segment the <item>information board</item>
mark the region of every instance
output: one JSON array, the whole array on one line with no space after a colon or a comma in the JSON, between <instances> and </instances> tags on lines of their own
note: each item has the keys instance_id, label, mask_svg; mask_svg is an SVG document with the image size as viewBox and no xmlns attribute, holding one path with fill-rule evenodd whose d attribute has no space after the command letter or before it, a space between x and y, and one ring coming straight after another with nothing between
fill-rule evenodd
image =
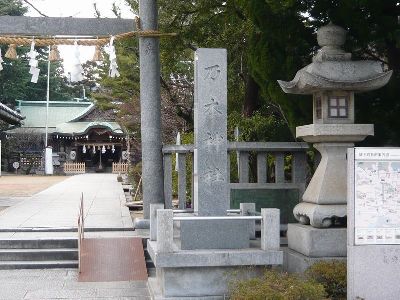
<instances>
[{"instance_id":1,"label":"information board","mask_svg":"<svg viewBox=\"0 0 400 300\"><path fill-rule=\"evenodd\" d=\"M355 245L380 244L400 244L400 148L355 148L354 161L354 209Z\"/></svg>"}]
</instances>

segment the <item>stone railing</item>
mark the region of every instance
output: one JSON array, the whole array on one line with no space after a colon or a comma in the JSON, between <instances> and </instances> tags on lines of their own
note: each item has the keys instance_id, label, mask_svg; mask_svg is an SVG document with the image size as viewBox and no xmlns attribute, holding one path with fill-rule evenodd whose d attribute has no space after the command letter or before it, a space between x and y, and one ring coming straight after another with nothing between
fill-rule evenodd
<instances>
[{"instance_id":1,"label":"stone railing","mask_svg":"<svg viewBox=\"0 0 400 300\"><path fill-rule=\"evenodd\" d=\"M119 173L123 174L127 174L129 169L129 164L127 163L112 163L112 173L115 174L119 174Z\"/></svg>"},{"instance_id":2,"label":"stone railing","mask_svg":"<svg viewBox=\"0 0 400 300\"><path fill-rule=\"evenodd\" d=\"M64 173L67 174L84 174L86 171L86 167L85 163L78 163L66 162L63 167L64 169Z\"/></svg>"},{"instance_id":3,"label":"stone railing","mask_svg":"<svg viewBox=\"0 0 400 300\"><path fill-rule=\"evenodd\" d=\"M237 189L298 189L301 196L304 192L306 183L306 152L309 146L305 143L295 142L230 142L228 145L228 152L237 153L238 163L238 182L233 182L229 177L230 186L230 190ZM193 167L193 145L166 145L163 147L164 163L164 186L165 208L172 208L172 171L173 173L172 159L173 155L177 155L178 167L178 189L179 209L186 209L186 204L187 186L191 186L193 192L193 174L189 179L186 173L186 166L188 159L192 160ZM255 164L257 169L255 182L250 182L250 158ZM273 160L273 176L268 176L268 165L267 160ZM286 168L292 170L285 176L285 157L291 156L290 163L286 162ZM228 154L228 171L231 166L230 156Z\"/></svg>"},{"instance_id":4,"label":"stone railing","mask_svg":"<svg viewBox=\"0 0 400 300\"><path fill-rule=\"evenodd\" d=\"M157 241L157 249L159 253L169 253L178 251L181 249L174 247L174 222L197 221L205 221L203 222L219 220L221 221L228 220L238 220L236 221L245 220L252 222L257 220L261 221L261 250L268 251L276 251L280 249L280 224L279 217L280 213L278 209L273 208L269 209L262 208L260 216L250 216L246 215L236 216L177 216L172 209L162 209L160 204L151 204L150 237L150 241ZM249 232L249 238L252 239L252 232Z\"/></svg>"}]
</instances>

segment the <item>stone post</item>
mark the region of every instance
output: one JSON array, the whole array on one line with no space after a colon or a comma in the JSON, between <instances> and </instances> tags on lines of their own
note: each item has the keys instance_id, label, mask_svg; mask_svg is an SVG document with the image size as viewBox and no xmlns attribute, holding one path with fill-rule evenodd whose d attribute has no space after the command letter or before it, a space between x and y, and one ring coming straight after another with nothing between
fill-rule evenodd
<instances>
[{"instance_id":1,"label":"stone post","mask_svg":"<svg viewBox=\"0 0 400 300\"><path fill-rule=\"evenodd\" d=\"M194 155L194 210L201 216L226 216L227 211L230 207L227 144L227 49L215 49L199 48L195 53L195 72L194 127L195 144ZM181 246L182 250L205 249L224 249L249 248L249 236L248 221L221 220L213 220L208 222L198 221L189 221L181 223Z\"/></svg>"},{"instance_id":2,"label":"stone post","mask_svg":"<svg viewBox=\"0 0 400 300\"><path fill-rule=\"evenodd\" d=\"M155 37L139 37L139 43L140 65L140 94L141 116L142 163L143 204L144 219L149 219L150 215L150 203L164 203L163 186L163 171L162 150L161 127L161 110L160 87L160 69L159 46L159 39ZM139 0L139 12L142 30L157 30L158 25L157 0Z\"/></svg>"},{"instance_id":3,"label":"stone post","mask_svg":"<svg viewBox=\"0 0 400 300\"><path fill-rule=\"evenodd\" d=\"M156 241L157 239L157 210L165 208L163 204L150 204L150 240L152 241Z\"/></svg>"},{"instance_id":4,"label":"stone post","mask_svg":"<svg viewBox=\"0 0 400 300\"><path fill-rule=\"evenodd\" d=\"M249 216L254 214L256 208L255 203L240 203L240 208L242 217L243 216ZM255 221L249 221L249 235L250 239L254 240L255 238Z\"/></svg>"},{"instance_id":5,"label":"stone post","mask_svg":"<svg viewBox=\"0 0 400 300\"><path fill-rule=\"evenodd\" d=\"M215 216L222 215L226 215L226 211L229 207L227 175L227 53L226 49L209 49L199 48L195 54L195 96L194 107L195 111L194 116L195 148L194 157L196 169L195 170L195 182L194 208L200 216L208 215Z\"/></svg>"},{"instance_id":6,"label":"stone post","mask_svg":"<svg viewBox=\"0 0 400 300\"><path fill-rule=\"evenodd\" d=\"M280 250L280 209L272 209L262 208L261 211L262 220L261 233L261 250Z\"/></svg>"},{"instance_id":7,"label":"stone post","mask_svg":"<svg viewBox=\"0 0 400 300\"><path fill-rule=\"evenodd\" d=\"M169 253L173 252L173 209L158 209L156 213L157 215L157 253Z\"/></svg>"}]
</instances>

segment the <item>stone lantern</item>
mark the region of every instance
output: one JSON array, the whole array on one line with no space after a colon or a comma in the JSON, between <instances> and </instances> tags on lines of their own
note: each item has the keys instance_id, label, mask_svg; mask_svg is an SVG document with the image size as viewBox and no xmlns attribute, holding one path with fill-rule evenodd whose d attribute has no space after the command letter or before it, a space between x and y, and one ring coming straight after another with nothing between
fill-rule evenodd
<instances>
[{"instance_id":1,"label":"stone lantern","mask_svg":"<svg viewBox=\"0 0 400 300\"><path fill-rule=\"evenodd\" d=\"M322 47L313 58L313 62L297 72L294 79L290 82L278 81L284 92L294 94L309 94L313 96L313 124L302 126L296 128L296 136L311 144L321 153L321 160L303 196L303 201L294 208L294 215L301 225L292 223L288 230L289 247L307 255L312 245L297 245L292 241L292 248L290 238L296 236L300 239L311 241L316 237L323 240L327 236L326 232L313 230L313 228L326 228L336 225L345 225L347 194L346 181L347 177L346 152L347 148L353 147L355 142L360 142L368 136L374 134L373 124L354 124L355 119L354 112L355 93L370 91L384 86L390 79L393 71L385 71L381 63L369 60L351 61L351 53L346 53L342 48L346 38L346 30L331 23L320 28L317 33L318 44ZM333 239L343 243L342 251L336 252L334 256L345 256L345 245L346 229L342 228Z\"/></svg>"}]
</instances>

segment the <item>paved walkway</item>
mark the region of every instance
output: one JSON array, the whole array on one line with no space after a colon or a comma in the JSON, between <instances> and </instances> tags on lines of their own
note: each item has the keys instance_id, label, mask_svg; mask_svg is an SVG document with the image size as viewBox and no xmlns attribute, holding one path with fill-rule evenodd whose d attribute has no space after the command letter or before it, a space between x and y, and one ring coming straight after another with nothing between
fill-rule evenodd
<instances>
[{"instance_id":1,"label":"paved walkway","mask_svg":"<svg viewBox=\"0 0 400 300\"><path fill-rule=\"evenodd\" d=\"M70 177L64 177L62 181L40 192L29 197L15 197L16 193L25 194L24 189L30 189L29 185L18 185L21 190L8 194L0 195L0 206L9 208L0 211L0 239L77 237L77 233L72 231L58 232L48 232L57 229L67 230L76 227L79 204L81 192L84 192L84 211L86 216L85 227L104 231L87 232L84 237L120 237L137 235L136 231L119 231L133 228L132 222L128 208L124 205L126 201L121 185L117 180L116 175L108 174L86 174ZM0 300L49 299L130 299L142 300L150 299L146 281L94 282L78 282L78 271L74 269L48 269L44 270L0 270ZM50 184L55 182L49 177L42 177L50 182L44 180L43 184ZM32 231L32 228L42 229L43 232Z\"/></svg>"},{"instance_id":2,"label":"paved walkway","mask_svg":"<svg viewBox=\"0 0 400 300\"><path fill-rule=\"evenodd\" d=\"M78 274L77 270L65 269L54 269L52 270L14 270L0 271L0 280L1 284L0 293L0 299L5 300L11 300L34 299L38 300L51 299L124 299L144 300L150 299L147 287L145 281L138 281L130 282L126 281L118 282L77 282Z\"/></svg>"},{"instance_id":3,"label":"paved walkway","mask_svg":"<svg viewBox=\"0 0 400 300\"><path fill-rule=\"evenodd\" d=\"M0 236L3 238L14 235L12 231L25 231L31 228L56 228L63 229L77 227L77 217L81 193L83 192L84 198L85 228L90 229L111 229L116 231L121 230L132 229L133 225L129 210L125 205L126 201L121 185L117 180L117 175L111 174L84 174L70 177L4 210L0 211ZM6 234L5 230L10 232Z\"/></svg>"}]
</instances>

